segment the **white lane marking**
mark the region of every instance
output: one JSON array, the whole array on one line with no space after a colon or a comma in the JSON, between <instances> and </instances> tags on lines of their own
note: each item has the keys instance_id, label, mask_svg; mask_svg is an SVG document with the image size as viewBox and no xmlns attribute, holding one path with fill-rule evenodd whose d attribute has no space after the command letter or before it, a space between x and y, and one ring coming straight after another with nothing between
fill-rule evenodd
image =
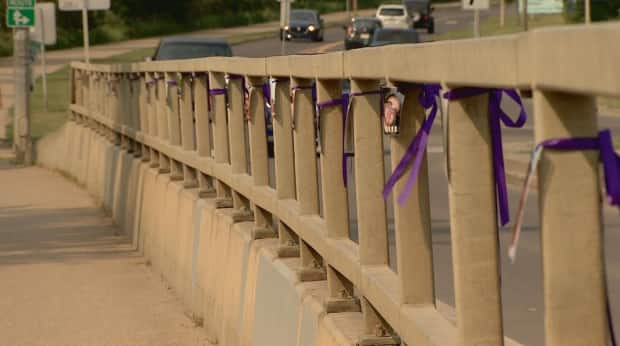
<instances>
[{"instance_id":1,"label":"white lane marking","mask_svg":"<svg viewBox=\"0 0 620 346\"><path fill-rule=\"evenodd\" d=\"M448 20L444 22L444 24L449 25L454 25L458 24L458 21L454 20Z\"/></svg>"}]
</instances>

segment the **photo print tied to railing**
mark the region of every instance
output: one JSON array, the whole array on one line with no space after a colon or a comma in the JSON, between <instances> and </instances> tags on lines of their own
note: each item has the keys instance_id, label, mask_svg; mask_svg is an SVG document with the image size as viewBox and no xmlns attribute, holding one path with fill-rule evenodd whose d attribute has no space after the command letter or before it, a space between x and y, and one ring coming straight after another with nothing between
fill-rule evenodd
<instances>
[{"instance_id":1,"label":"photo print tied to railing","mask_svg":"<svg viewBox=\"0 0 620 346\"><path fill-rule=\"evenodd\" d=\"M533 90L535 143L554 138L597 137L598 129L594 96L620 96L619 48L608 44L620 37L618 24L541 30L513 36L371 49L312 56L277 57L264 59L218 58L191 61L121 65L72 65L74 104L71 109L76 119L95 127L112 139L117 137L138 149L163 173L175 165L211 178L219 198L246 200L233 205L253 208L256 224L264 227L266 214L279 219L278 236L288 241L281 244L301 248L304 265L317 265L325 271L330 292L328 302L341 302L358 292L368 335L397 335L409 345L473 345L483 341L491 346L504 343L499 265L497 204L487 94L449 101L448 153L450 211L457 327L435 310L427 164L423 161L415 186L403 204L394 203L398 274L387 267L387 226L384 201L383 140L379 95L365 92L377 90L386 79L393 83L440 84L448 88L470 87ZM539 183L542 242L545 301L545 336L547 345L604 345L608 338L602 246L601 200L596 152L544 152L539 163ZM237 120L243 121L243 112L228 111L225 96L212 96L210 117L207 103L207 85L215 89L226 88L226 74L241 75L259 85L271 77L276 78L273 128L276 190L266 184L267 153L263 102L252 102L250 127L250 174L239 165L240 152L233 142L244 138ZM359 245L348 240L348 200L342 179L343 113L338 107L324 108L320 115L321 154L316 153L314 106L310 90L298 90L291 108L290 88L316 84L318 102L341 98L341 80L351 79L351 93L357 93L353 116ZM180 146L171 142L180 121L189 119L165 104L165 78L194 71L192 124L197 146L184 146L184 131L180 131ZM417 99L421 89L406 88L399 136L389 138L393 168L397 165L426 117ZM106 95L105 79L113 74L112 83L134 83L139 94L124 98ZM243 96L232 88L228 99L241 109ZM398 198L406 182L401 178L390 198ZM369 326L384 323L384 334ZM580 285L566 286L567 275ZM587 54L575 54L574 47L582 47ZM321 177L316 174L317 159L321 164ZM123 94L129 89L123 86L116 91ZM339 307L355 309L355 303ZM318 218L321 204L325 212Z\"/></svg>"}]
</instances>

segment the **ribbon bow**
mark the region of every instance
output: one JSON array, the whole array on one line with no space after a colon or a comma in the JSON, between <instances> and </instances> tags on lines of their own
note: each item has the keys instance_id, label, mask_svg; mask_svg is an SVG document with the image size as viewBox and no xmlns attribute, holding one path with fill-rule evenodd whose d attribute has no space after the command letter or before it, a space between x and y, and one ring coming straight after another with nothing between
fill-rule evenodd
<instances>
[{"instance_id":1,"label":"ribbon bow","mask_svg":"<svg viewBox=\"0 0 620 346\"><path fill-rule=\"evenodd\" d=\"M518 94L515 90L466 87L462 88L458 88L444 94L444 98L451 100L455 100L489 93L489 117L492 145L493 161L496 189L497 201L499 206L500 222L502 226L506 225L510 220L509 212L507 186L504 167L503 150L501 135L501 123L508 127L515 128L520 128L525 124L527 117L522 101ZM504 92L520 106L520 112L518 117L515 122L501 109L501 100Z\"/></svg>"},{"instance_id":2,"label":"ribbon bow","mask_svg":"<svg viewBox=\"0 0 620 346\"><path fill-rule=\"evenodd\" d=\"M430 132L438 111L437 99L440 95L441 86L437 84L424 84L422 85L414 85L422 88L418 101L425 110L430 110L428 116L423 123L400 161L385 185L383 193L384 199L387 199L396 184L406 172L407 168L411 165L411 170L405 186L403 190L398 197L398 203L402 206L408 198L419 174L423 156L426 149Z\"/></svg>"}]
</instances>

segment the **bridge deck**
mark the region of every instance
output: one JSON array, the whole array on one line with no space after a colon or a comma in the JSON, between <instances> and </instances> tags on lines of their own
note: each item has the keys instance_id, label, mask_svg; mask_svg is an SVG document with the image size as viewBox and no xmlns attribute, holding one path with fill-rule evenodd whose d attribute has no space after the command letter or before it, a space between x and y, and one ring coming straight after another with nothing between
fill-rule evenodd
<instances>
[{"instance_id":1,"label":"bridge deck","mask_svg":"<svg viewBox=\"0 0 620 346\"><path fill-rule=\"evenodd\" d=\"M37 345L206 345L204 334L184 313L179 302L160 280L147 267L144 259L127 238L120 235L110 219L105 217L86 192L57 173L39 168L16 168L0 158L0 283L0 312L0 333L4 344Z\"/></svg>"}]
</instances>

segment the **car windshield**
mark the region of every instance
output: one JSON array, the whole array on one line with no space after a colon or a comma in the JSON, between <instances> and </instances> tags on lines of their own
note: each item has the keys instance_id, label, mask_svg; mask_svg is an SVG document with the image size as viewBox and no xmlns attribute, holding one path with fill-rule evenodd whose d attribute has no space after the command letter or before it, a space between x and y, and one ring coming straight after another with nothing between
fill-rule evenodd
<instances>
[{"instance_id":1,"label":"car windshield","mask_svg":"<svg viewBox=\"0 0 620 346\"><path fill-rule=\"evenodd\" d=\"M415 43L419 42L417 32L413 30L380 30L375 32L373 39L373 41L378 42L387 42L410 43Z\"/></svg>"},{"instance_id":2,"label":"car windshield","mask_svg":"<svg viewBox=\"0 0 620 346\"><path fill-rule=\"evenodd\" d=\"M378 26L378 22L373 20L355 20L357 21L353 22L353 26L356 30L365 29L373 29L377 27Z\"/></svg>"},{"instance_id":3,"label":"car windshield","mask_svg":"<svg viewBox=\"0 0 620 346\"><path fill-rule=\"evenodd\" d=\"M229 57L233 55L231 49L227 44L221 43L186 42L171 42L162 44L158 52L155 60L163 60L186 59L206 57L221 56Z\"/></svg>"},{"instance_id":4,"label":"car windshield","mask_svg":"<svg viewBox=\"0 0 620 346\"><path fill-rule=\"evenodd\" d=\"M383 16L404 16L404 10L401 8L382 8L380 11L380 15Z\"/></svg>"},{"instance_id":5,"label":"car windshield","mask_svg":"<svg viewBox=\"0 0 620 346\"><path fill-rule=\"evenodd\" d=\"M303 11L292 11L290 15L291 22L292 21L301 21L310 22L315 21L315 16L313 12Z\"/></svg>"}]
</instances>

